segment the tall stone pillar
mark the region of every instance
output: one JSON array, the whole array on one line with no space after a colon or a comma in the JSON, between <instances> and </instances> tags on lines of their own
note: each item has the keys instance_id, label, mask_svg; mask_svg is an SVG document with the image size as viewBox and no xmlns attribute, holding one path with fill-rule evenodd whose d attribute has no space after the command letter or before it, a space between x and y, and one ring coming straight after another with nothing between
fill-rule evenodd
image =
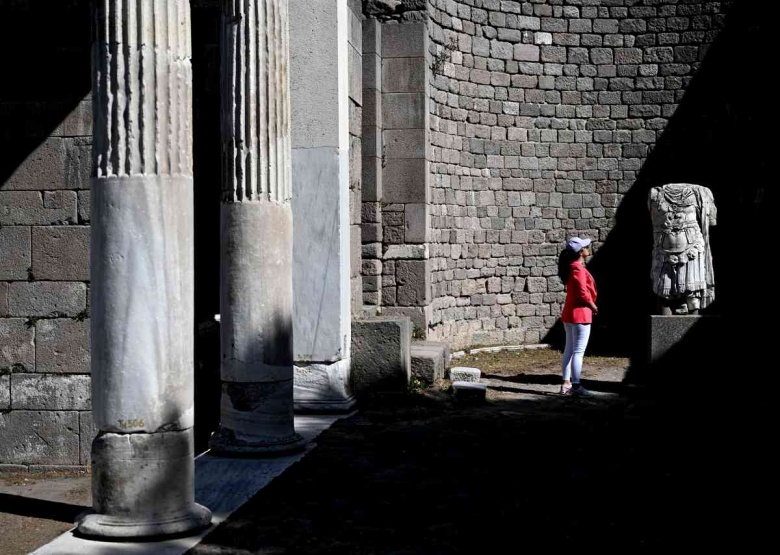
<instances>
[{"instance_id":1,"label":"tall stone pillar","mask_svg":"<svg viewBox=\"0 0 780 555\"><path fill-rule=\"evenodd\" d=\"M304 439L294 431L293 399L292 258L293 238L288 60L288 31L287 0L230 0L223 3L222 34L222 144L223 190L221 212L221 360L222 394L220 427L211 439L211 449L217 452L240 454L274 454L303 449Z\"/></svg>"},{"instance_id":2,"label":"tall stone pillar","mask_svg":"<svg viewBox=\"0 0 780 555\"><path fill-rule=\"evenodd\" d=\"M138 537L186 533L210 524L210 511L194 502L193 403L193 211L190 34L190 9L188 0L101 0L95 3L95 41L93 45L93 108L94 116L91 265L91 341L93 418L100 431L92 446L93 512L79 519L78 532L89 536Z\"/></svg>"},{"instance_id":3,"label":"tall stone pillar","mask_svg":"<svg viewBox=\"0 0 780 555\"><path fill-rule=\"evenodd\" d=\"M339 412L348 410L356 403L351 391L349 375L351 336L350 283L349 152L349 105L350 11L346 0L290 0L291 18L291 78L293 113L292 140L295 234L294 284L295 298L294 330L295 360L295 409L303 411Z\"/></svg>"}]
</instances>

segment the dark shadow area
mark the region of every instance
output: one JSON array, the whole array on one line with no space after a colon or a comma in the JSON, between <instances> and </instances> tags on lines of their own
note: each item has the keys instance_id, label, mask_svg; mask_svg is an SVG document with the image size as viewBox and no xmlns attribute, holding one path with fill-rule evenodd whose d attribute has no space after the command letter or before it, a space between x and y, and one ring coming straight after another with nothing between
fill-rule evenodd
<instances>
[{"instance_id":1,"label":"dark shadow area","mask_svg":"<svg viewBox=\"0 0 780 555\"><path fill-rule=\"evenodd\" d=\"M543 375L535 374L520 374L511 376L496 374L483 373L480 378L487 379L495 379L513 383L521 383L544 385L560 385L561 381L560 373Z\"/></svg>"},{"instance_id":2,"label":"dark shadow area","mask_svg":"<svg viewBox=\"0 0 780 555\"><path fill-rule=\"evenodd\" d=\"M66 118L91 90L91 13L89 0L66 0L55 2L30 0L26 2L0 2L0 90L0 184L4 183L24 161Z\"/></svg>"},{"instance_id":3,"label":"dark shadow area","mask_svg":"<svg viewBox=\"0 0 780 555\"><path fill-rule=\"evenodd\" d=\"M196 328L195 355L195 451L197 455L208 449L208 439L219 423L220 385L220 353L219 324L213 317L219 313L220 227L221 172L220 167L220 97L219 52L220 2L195 0L191 3L192 25L193 110L193 148L195 203L195 321Z\"/></svg>"},{"instance_id":4,"label":"dark shadow area","mask_svg":"<svg viewBox=\"0 0 780 555\"><path fill-rule=\"evenodd\" d=\"M66 503L32 498L16 495L0 493L0 512L22 516L52 520L69 523L73 523L78 515L84 512L88 507Z\"/></svg>"},{"instance_id":5,"label":"dark shadow area","mask_svg":"<svg viewBox=\"0 0 780 555\"><path fill-rule=\"evenodd\" d=\"M752 466L743 459L748 453L712 441L715 430L701 426L708 416L680 422L673 418L658 418L660 406L652 399L628 396L581 400L553 395L539 395L535 401L504 401L475 406L455 403L450 396L440 393L436 399L405 396L338 422L316 439L316 448L274 480L189 553L361 554L413 554L498 553L532 549L571 549L604 552L651 552L673 546L685 549L733 548L745 553L767 541L772 530L752 490L740 490ZM756 429L745 429L745 442L755 439ZM722 400L724 414L730 405Z\"/></svg>"},{"instance_id":6,"label":"dark shadow area","mask_svg":"<svg viewBox=\"0 0 780 555\"><path fill-rule=\"evenodd\" d=\"M554 385L557 386L561 384L561 377L560 373L543 375L537 374L524 374L522 373L514 376L486 374L482 374L482 379L492 380L499 380L516 384ZM607 381L582 378L581 384L588 389L598 392L611 393L619 393L623 392L625 387L623 384ZM504 390L511 392L526 392L536 394L541 393L537 390L524 390L513 388L505 388ZM499 389L499 387L493 387L493 389Z\"/></svg>"}]
</instances>

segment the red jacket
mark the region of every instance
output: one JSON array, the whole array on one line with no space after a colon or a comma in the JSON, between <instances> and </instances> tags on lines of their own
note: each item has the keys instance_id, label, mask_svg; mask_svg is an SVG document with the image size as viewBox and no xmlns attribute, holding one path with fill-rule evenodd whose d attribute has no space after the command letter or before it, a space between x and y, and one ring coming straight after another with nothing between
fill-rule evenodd
<instances>
[{"instance_id":1,"label":"red jacket","mask_svg":"<svg viewBox=\"0 0 780 555\"><path fill-rule=\"evenodd\" d=\"M597 296L595 281L592 275L579 260L571 263L571 270L566 287L566 297L561 317L561 321L565 323L588 324L592 323L592 319L593 315L589 303L595 303Z\"/></svg>"}]
</instances>

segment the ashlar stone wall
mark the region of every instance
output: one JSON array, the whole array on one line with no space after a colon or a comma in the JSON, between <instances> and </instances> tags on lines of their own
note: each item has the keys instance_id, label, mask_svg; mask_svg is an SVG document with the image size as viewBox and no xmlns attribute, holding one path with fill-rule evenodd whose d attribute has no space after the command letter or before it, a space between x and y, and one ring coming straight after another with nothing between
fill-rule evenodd
<instances>
[{"instance_id":1,"label":"ashlar stone wall","mask_svg":"<svg viewBox=\"0 0 780 555\"><path fill-rule=\"evenodd\" d=\"M45 18L28 2L13 2L0 6L0 42L3 85L0 91L0 245L0 468L52 467L87 464L92 436L89 348L89 315L90 177L92 126L90 87L90 2L69 0L47 7ZM12 43L21 28L37 38L24 47Z\"/></svg>"},{"instance_id":2,"label":"ashlar stone wall","mask_svg":"<svg viewBox=\"0 0 780 555\"><path fill-rule=\"evenodd\" d=\"M428 13L431 42L431 249L433 304L430 337L456 345L538 343L557 321L565 293L556 274L557 255L566 236L581 235L593 238L596 251L610 233L617 209L680 103L691 80L723 24L730 3L713 1L555 0L516 1L494 0L430 0Z\"/></svg>"}]
</instances>

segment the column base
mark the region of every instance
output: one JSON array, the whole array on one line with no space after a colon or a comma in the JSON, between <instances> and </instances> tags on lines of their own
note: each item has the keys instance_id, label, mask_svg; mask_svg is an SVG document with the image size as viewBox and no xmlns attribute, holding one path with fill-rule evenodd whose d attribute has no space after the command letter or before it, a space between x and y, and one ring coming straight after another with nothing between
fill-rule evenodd
<instances>
[{"instance_id":1,"label":"column base","mask_svg":"<svg viewBox=\"0 0 780 555\"><path fill-rule=\"evenodd\" d=\"M248 440L240 439L233 430L220 426L218 430L213 434L209 442L210 449L213 454L231 456L274 456L285 455L299 452L305 449L307 442L302 436L294 432L290 435L282 437L260 440Z\"/></svg>"},{"instance_id":2,"label":"column base","mask_svg":"<svg viewBox=\"0 0 780 555\"><path fill-rule=\"evenodd\" d=\"M344 359L331 363L298 363L294 368L294 412L341 413L350 412L356 403L356 398L352 395L349 381L350 359Z\"/></svg>"},{"instance_id":3,"label":"column base","mask_svg":"<svg viewBox=\"0 0 780 555\"><path fill-rule=\"evenodd\" d=\"M92 487L93 509L80 515L77 522L77 534L98 539L145 539L174 535L189 535L207 527L211 521L211 511L194 502L194 457L192 429L167 432L122 434L107 432L100 433L92 442Z\"/></svg>"},{"instance_id":4,"label":"column base","mask_svg":"<svg viewBox=\"0 0 780 555\"><path fill-rule=\"evenodd\" d=\"M77 531L78 535L94 538L114 539L112 538L153 539L165 536L172 536L191 535L206 528L210 525L212 516L211 511L205 507L194 503L189 509L176 514L162 515L158 516L150 515L145 518L123 517L100 514L90 511L79 516L77 523Z\"/></svg>"}]
</instances>

